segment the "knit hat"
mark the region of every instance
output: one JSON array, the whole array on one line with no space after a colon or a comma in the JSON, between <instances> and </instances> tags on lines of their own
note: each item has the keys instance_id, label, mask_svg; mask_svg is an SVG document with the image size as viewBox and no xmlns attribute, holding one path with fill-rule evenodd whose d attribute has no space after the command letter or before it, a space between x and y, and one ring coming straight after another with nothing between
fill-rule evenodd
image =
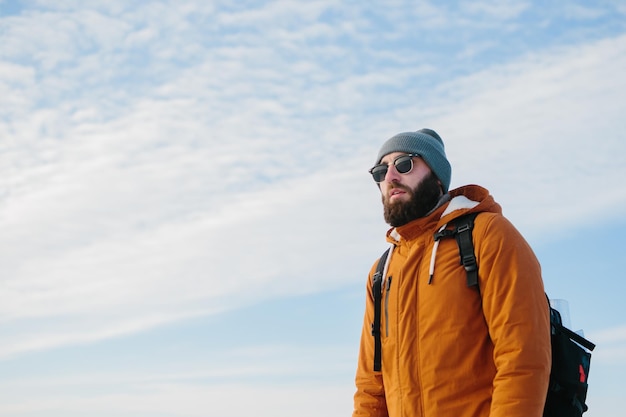
<instances>
[{"instance_id":1,"label":"knit hat","mask_svg":"<svg viewBox=\"0 0 626 417\"><path fill-rule=\"evenodd\" d=\"M378 154L376 164L379 164L385 155L395 152L400 152L413 153L419 155L427 164L441 183L444 193L447 193L451 179L451 167L445 153L444 143L439 135L434 131L430 129L421 129L415 132L408 132L400 133L387 140L381 148Z\"/></svg>"}]
</instances>

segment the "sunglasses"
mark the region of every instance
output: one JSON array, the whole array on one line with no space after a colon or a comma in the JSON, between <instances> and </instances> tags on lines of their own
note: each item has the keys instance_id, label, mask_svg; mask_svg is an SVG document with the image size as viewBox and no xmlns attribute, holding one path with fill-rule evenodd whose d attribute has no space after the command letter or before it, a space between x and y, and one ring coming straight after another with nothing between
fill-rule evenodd
<instances>
[{"instance_id":1,"label":"sunglasses","mask_svg":"<svg viewBox=\"0 0 626 417\"><path fill-rule=\"evenodd\" d=\"M408 154L404 155L401 155L395 158L392 162L396 171L401 174L408 174L412 170L414 165L412 157L421 156L417 154ZM373 178L376 183L383 182L387 173L389 165L385 163L381 163L376 165L372 168L369 171Z\"/></svg>"}]
</instances>

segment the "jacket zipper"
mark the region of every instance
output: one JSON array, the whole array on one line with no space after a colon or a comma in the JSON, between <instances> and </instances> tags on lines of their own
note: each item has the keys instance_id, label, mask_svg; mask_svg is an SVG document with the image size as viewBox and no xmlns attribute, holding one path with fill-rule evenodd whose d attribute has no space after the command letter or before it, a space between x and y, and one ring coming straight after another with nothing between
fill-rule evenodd
<instances>
[{"instance_id":1,"label":"jacket zipper","mask_svg":"<svg viewBox=\"0 0 626 417\"><path fill-rule=\"evenodd\" d=\"M385 299L385 304L384 308L385 314L385 334L387 338L389 335L389 322L388 305L390 290L392 280L392 276L389 276L387 281Z\"/></svg>"}]
</instances>

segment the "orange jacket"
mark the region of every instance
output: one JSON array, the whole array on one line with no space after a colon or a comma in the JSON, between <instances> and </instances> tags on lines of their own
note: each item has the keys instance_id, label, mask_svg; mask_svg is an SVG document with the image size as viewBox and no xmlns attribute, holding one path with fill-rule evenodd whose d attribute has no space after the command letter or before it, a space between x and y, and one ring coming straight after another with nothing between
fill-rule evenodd
<instances>
[{"instance_id":1,"label":"orange jacket","mask_svg":"<svg viewBox=\"0 0 626 417\"><path fill-rule=\"evenodd\" d=\"M502 216L500 207L486 189L476 186L466 186L450 192L451 200L426 217L418 219L388 232L387 239L393 246L383 286L381 327L382 339L382 372L373 372L374 339L371 333L374 312L371 282L376 264L372 267L367 286L367 300L360 346L353 417L541 417L548 385L551 359L549 313L538 261L526 241L508 220ZM454 218L469 212L482 212L475 220L473 237L479 270L479 290L467 287L465 270L460 263L456 239L443 239L435 246L434 233ZM432 265L434 270L429 284Z\"/></svg>"}]
</instances>

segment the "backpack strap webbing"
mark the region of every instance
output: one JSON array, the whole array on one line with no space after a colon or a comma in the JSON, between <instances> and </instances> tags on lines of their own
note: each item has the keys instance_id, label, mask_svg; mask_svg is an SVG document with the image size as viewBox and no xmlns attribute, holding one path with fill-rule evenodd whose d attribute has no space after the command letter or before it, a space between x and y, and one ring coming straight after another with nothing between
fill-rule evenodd
<instances>
[{"instance_id":1,"label":"backpack strap webbing","mask_svg":"<svg viewBox=\"0 0 626 417\"><path fill-rule=\"evenodd\" d=\"M474 247L472 237L472 232L474 225L474 220L479 213L476 212L465 215L453 220L455 226L454 235L458 245L460 258L460 262L466 271L467 275L467 287L478 286L478 265L474 251Z\"/></svg>"},{"instance_id":2,"label":"backpack strap webbing","mask_svg":"<svg viewBox=\"0 0 626 417\"><path fill-rule=\"evenodd\" d=\"M378 262L376 271L372 279L372 287L374 303L374 318L371 327L371 332L374 338L374 360L373 371L381 371L382 344L381 337L381 315L382 293L382 286L385 263L391 249L387 249L380 258Z\"/></svg>"}]
</instances>

